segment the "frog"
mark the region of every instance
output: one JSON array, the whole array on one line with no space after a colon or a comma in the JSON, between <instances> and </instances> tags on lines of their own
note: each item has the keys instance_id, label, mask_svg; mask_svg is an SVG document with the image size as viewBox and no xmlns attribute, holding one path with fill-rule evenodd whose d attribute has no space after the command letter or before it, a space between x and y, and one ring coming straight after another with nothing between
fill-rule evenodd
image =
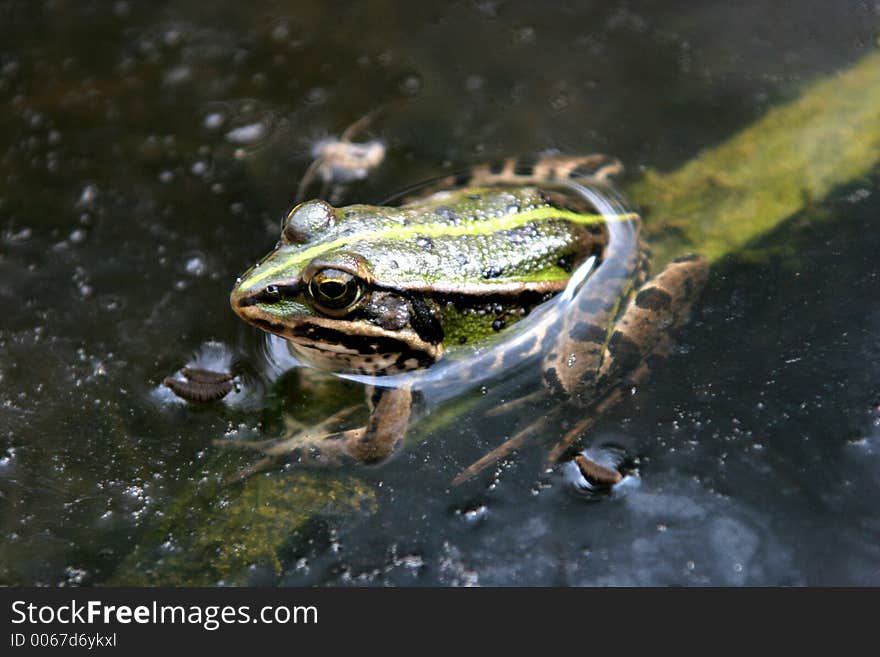
<instances>
[{"instance_id":1,"label":"frog","mask_svg":"<svg viewBox=\"0 0 880 657\"><path fill-rule=\"evenodd\" d=\"M598 154L579 156L552 155L533 159L511 157L442 178L396 204L335 206L319 198L298 203L284 218L276 247L237 279L229 297L232 310L248 324L283 339L300 364L339 376L364 379L369 418L362 426L338 430L332 425L349 411L343 410L318 427L284 440L253 443L265 456L250 472L255 472L284 457L304 465L379 464L396 452L408 430L418 395L420 375L439 370L447 380L478 382L497 377L516 364L536 362L542 383L536 393L510 404L532 404L540 416L495 450L461 472L452 483L460 485L540 431L550 416L577 418L548 455L548 466L565 459L589 485L611 487L623 479L617 463L603 464L572 447L600 415L620 401L627 389L645 380L654 364L668 354L674 332L685 323L708 275L706 259L687 253L651 275L651 253L642 235L642 216L622 200L610 182L623 168L617 159Z\"/></svg>"}]
</instances>

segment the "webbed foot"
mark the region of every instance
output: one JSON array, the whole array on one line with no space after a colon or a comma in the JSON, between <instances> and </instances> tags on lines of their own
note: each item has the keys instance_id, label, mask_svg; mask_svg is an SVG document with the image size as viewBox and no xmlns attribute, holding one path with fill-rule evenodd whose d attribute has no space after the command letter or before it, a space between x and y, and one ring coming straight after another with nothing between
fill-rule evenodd
<instances>
[{"instance_id":1,"label":"webbed foot","mask_svg":"<svg viewBox=\"0 0 880 657\"><path fill-rule=\"evenodd\" d=\"M362 406L352 406L338 411L317 425L304 429L294 428L293 434L274 441L253 441L215 440L214 444L221 447L230 447L259 450L265 456L240 472L231 481L237 481L272 467L283 461L294 461L300 465L321 467L339 465L347 460L365 463L377 463L388 457L401 441L405 433L411 410L412 394L408 388L374 388L368 398L374 408L366 425L348 429L340 429L338 425Z\"/></svg>"},{"instance_id":2,"label":"webbed foot","mask_svg":"<svg viewBox=\"0 0 880 657\"><path fill-rule=\"evenodd\" d=\"M300 463L307 465L323 466L338 465L342 454L339 442L348 439L353 432L363 432L363 427L346 431L333 431L338 425L362 407L355 405L338 411L313 427L305 428L297 420L289 420L286 433L281 438L251 441L228 439L215 439L212 444L224 449L262 452L265 456L233 476L230 481L240 481L252 475L272 468L284 461L295 460Z\"/></svg>"}]
</instances>

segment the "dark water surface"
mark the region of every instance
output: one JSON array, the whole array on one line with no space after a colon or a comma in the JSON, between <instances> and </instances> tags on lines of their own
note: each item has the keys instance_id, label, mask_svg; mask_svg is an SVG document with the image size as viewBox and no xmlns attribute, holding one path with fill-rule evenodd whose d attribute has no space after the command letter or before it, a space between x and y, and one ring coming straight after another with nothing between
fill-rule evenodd
<instances>
[{"instance_id":1,"label":"dark water surface","mask_svg":"<svg viewBox=\"0 0 880 657\"><path fill-rule=\"evenodd\" d=\"M191 492L217 476L215 438L249 432L263 438L279 430L281 410L298 410L277 390L251 386L227 403L193 409L160 390L161 379L199 355L209 362L237 359L247 371L264 345L261 336L232 315L226 298L235 278L276 242L279 217L289 208L313 144L382 105L388 109L371 131L388 143L388 159L372 178L351 190L351 199L374 201L428 177L491 157L546 150L613 152L630 167L672 169L793 96L809 81L846 67L875 46L879 18L872 3L576 2L543 4L489 1L440 3L220 2L3 2L0 10L0 583L79 584L130 582L305 584L880 584L880 354L880 281L877 178L858 181L716 265L706 292L671 359L636 396L602 420L591 439L628 443L640 457L640 481L613 497L590 503L567 493L557 474L537 482L541 454L535 448L458 490L446 485L458 470L497 442L492 421L455 423L378 468L350 472L372 492L372 510L318 515L285 536L271 536L276 553L222 569L196 554L186 571L148 577L169 568L161 552L186 551L203 530ZM234 506L235 486L218 493L236 509L230 524L247 535L250 517ZM297 511L256 495L253 503L277 515ZM292 473L279 471L266 478L281 487Z\"/></svg>"}]
</instances>

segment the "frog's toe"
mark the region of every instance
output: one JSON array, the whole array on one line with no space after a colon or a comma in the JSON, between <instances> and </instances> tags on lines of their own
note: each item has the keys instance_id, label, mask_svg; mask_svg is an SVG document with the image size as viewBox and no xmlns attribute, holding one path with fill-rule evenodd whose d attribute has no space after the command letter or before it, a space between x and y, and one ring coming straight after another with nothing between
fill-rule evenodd
<instances>
[{"instance_id":1,"label":"frog's toe","mask_svg":"<svg viewBox=\"0 0 880 657\"><path fill-rule=\"evenodd\" d=\"M171 376L165 378L163 384L179 397L191 403L205 403L220 400L232 391L234 387L234 374L199 368L185 367L180 372L182 378Z\"/></svg>"},{"instance_id":2,"label":"frog's toe","mask_svg":"<svg viewBox=\"0 0 880 657\"><path fill-rule=\"evenodd\" d=\"M563 465L563 474L568 485L579 494L587 496L597 496L609 493L625 481L631 479L631 469L632 459L623 448L611 445L605 445L597 447L590 447L577 454Z\"/></svg>"},{"instance_id":3,"label":"frog's toe","mask_svg":"<svg viewBox=\"0 0 880 657\"><path fill-rule=\"evenodd\" d=\"M573 460L587 483L596 488L606 487L610 487L620 482L624 478L619 470L604 466L587 457L582 454L578 454Z\"/></svg>"}]
</instances>

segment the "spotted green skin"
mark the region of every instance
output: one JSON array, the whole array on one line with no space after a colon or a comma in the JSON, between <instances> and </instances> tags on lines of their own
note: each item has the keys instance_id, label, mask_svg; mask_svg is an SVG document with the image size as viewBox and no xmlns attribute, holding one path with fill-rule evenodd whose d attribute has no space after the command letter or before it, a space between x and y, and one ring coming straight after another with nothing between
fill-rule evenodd
<instances>
[{"instance_id":1,"label":"spotted green skin","mask_svg":"<svg viewBox=\"0 0 880 657\"><path fill-rule=\"evenodd\" d=\"M565 281L571 272L557 264L561 256L575 254L586 230L569 220L544 219L553 209L534 186L516 189L489 190L466 189L446 194L437 194L423 201L398 208L356 205L335 209L335 221L306 245L282 244L257 266L244 274L236 289L244 292L263 282L291 280L300 274L304 265L317 256L328 265L338 263L353 253L363 256L376 280L404 288L424 290L430 286L440 290L449 290L457 286L485 285L487 290L506 283L529 281ZM602 220L594 215L584 219L587 224L598 225ZM492 270L500 270L500 275L491 276Z\"/></svg>"}]
</instances>

